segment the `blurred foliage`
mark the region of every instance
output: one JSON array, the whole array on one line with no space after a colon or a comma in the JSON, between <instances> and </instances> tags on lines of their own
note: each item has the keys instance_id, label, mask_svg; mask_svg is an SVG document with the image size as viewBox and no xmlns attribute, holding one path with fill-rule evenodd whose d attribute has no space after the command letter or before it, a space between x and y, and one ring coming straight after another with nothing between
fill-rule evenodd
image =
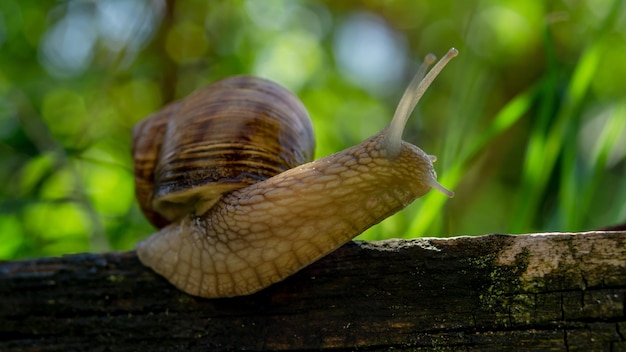
<instances>
[{"instance_id":1,"label":"blurred foliage","mask_svg":"<svg viewBox=\"0 0 626 352\"><path fill-rule=\"evenodd\" d=\"M314 119L319 157L355 144L378 131L389 122L401 93L427 52L441 55L454 45L460 52L428 91L410 121L404 139L439 157L436 166L442 184L456 192L453 200L433 191L401 212L365 233L361 238L444 236L468 234L587 230L626 221L626 12L621 0L583 1L415 1L409 0L315 1L299 0L173 1L153 0L67 1L3 0L0 7L0 257L6 259L88 251L126 250L153 231L138 209L134 196L130 148L131 128L140 119L201 86L230 75L247 73L268 77L290 88L301 98Z\"/></svg>"}]
</instances>

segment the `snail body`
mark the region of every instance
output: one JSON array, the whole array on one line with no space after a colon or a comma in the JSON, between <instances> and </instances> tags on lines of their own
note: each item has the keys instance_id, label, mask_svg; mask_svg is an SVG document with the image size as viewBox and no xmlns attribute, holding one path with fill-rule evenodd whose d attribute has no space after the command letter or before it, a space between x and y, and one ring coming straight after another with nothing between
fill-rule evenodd
<instances>
[{"instance_id":1,"label":"snail body","mask_svg":"<svg viewBox=\"0 0 626 352\"><path fill-rule=\"evenodd\" d=\"M216 199L208 200L197 196L185 205L184 213L166 217L166 226L137 245L139 259L180 289L192 295L210 298L251 294L285 278L334 250L376 223L393 214L434 188L451 197L453 193L437 183L432 163L435 159L417 147L401 140L402 131L410 113L425 90L444 65L458 53L452 48L448 53L422 81L426 68L425 64L403 96L391 124L378 133L357 145L323 158L294 167L258 182L228 192ZM151 167L149 159L160 160L164 157L142 157L136 171L142 176ZM161 131L164 118L156 114L154 130ZM148 214L154 211L151 206L158 202L154 196L150 204L141 207ZM152 150L164 151L162 146L152 146ZM137 128L134 133L142 133L145 126ZM138 177L141 182L148 182L149 177ZM428 56L426 62L432 62L435 58ZM142 145L136 145L134 150L143 149Z\"/></svg>"}]
</instances>

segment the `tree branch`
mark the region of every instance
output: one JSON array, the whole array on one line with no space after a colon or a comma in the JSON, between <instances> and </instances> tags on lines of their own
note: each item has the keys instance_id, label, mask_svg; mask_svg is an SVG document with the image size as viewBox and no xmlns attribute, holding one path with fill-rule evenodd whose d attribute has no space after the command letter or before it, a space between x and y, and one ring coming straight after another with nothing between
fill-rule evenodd
<instances>
[{"instance_id":1,"label":"tree branch","mask_svg":"<svg viewBox=\"0 0 626 352\"><path fill-rule=\"evenodd\" d=\"M31 260L0 263L0 351L103 350L127 351L148 350L323 350L346 351L358 349L373 350L548 350L626 350L626 320L624 307L626 288L626 231L570 234L544 234L517 236L497 235L443 239L394 240L379 242L352 242L286 280L251 296L209 300L188 296L140 264L134 253L81 254Z\"/></svg>"}]
</instances>

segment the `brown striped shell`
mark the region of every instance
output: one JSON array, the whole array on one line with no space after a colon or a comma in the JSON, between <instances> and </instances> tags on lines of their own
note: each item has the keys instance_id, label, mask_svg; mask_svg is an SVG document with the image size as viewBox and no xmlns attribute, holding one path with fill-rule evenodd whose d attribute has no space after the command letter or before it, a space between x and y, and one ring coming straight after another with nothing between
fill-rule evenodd
<instances>
[{"instance_id":1,"label":"brown striped shell","mask_svg":"<svg viewBox=\"0 0 626 352\"><path fill-rule=\"evenodd\" d=\"M252 76L235 76L217 82L195 92L183 100L173 103L139 123L133 131L133 150L136 193L142 210L150 221L159 228L177 220L190 213L199 215L205 212L226 193L269 178L294 167L312 160L315 146L312 127L308 113L296 96L274 82Z\"/></svg>"}]
</instances>

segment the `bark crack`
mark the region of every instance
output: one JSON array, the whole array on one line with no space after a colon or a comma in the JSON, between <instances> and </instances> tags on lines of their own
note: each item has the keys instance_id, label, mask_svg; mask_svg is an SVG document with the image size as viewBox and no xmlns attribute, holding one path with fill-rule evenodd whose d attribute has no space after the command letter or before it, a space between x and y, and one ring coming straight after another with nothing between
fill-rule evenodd
<instances>
[{"instance_id":1,"label":"bark crack","mask_svg":"<svg viewBox=\"0 0 626 352\"><path fill-rule=\"evenodd\" d=\"M618 321L615 325L617 335L620 337L620 341L626 341L626 338L620 329L620 326Z\"/></svg>"}]
</instances>

